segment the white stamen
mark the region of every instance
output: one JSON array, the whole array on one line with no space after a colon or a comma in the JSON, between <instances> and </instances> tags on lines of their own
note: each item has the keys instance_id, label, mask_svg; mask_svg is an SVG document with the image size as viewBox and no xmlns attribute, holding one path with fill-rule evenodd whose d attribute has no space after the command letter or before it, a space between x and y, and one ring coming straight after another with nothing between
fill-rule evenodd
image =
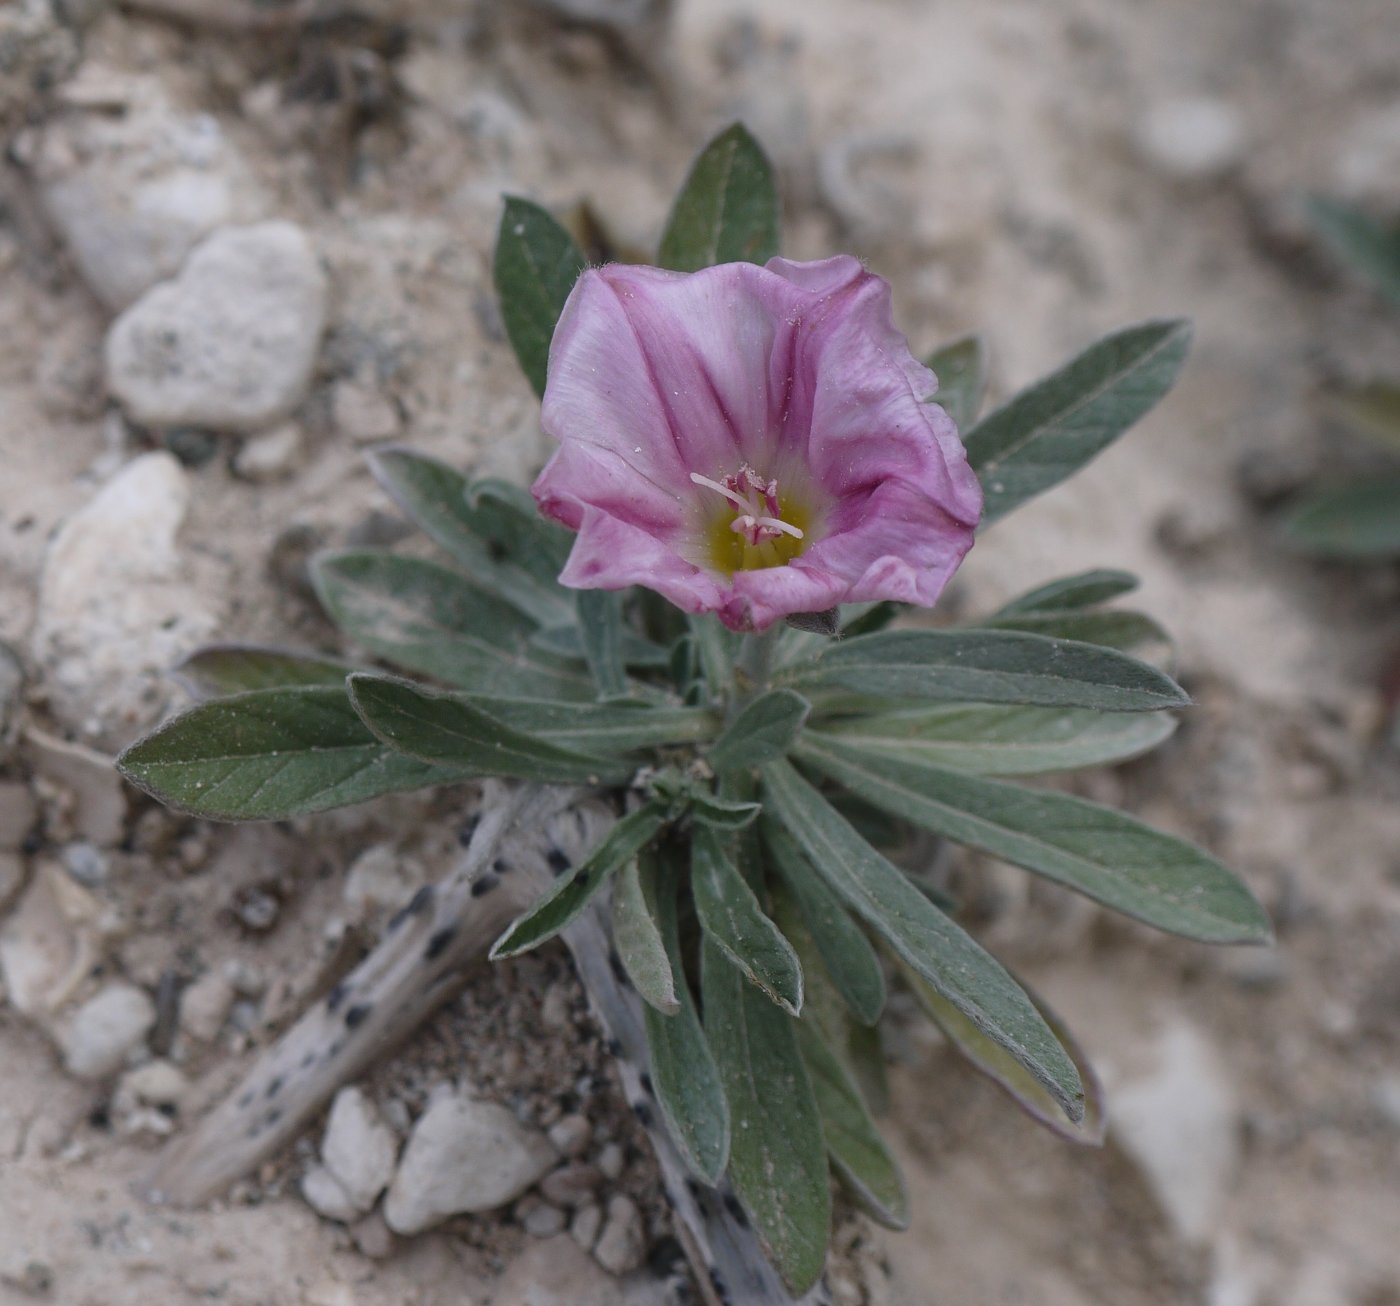
<instances>
[{"instance_id":1,"label":"white stamen","mask_svg":"<svg viewBox=\"0 0 1400 1306\"><path fill-rule=\"evenodd\" d=\"M802 539L805 534L802 530L776 517L768 516L756 518L756 524L761 527L777 530L788 534L796 539Z\"/></svg>"},{"instance_id":2,"label":"white stamen","mask_svg":"<svg viewBox=\"0 0 1400 1306\"><path fill-rule=\"evenodd\" d=\"M693 482L704 486L718 492L741 509L749 509L751 504L735 492L722 484L700 474L692 472L689 477Z\"/></svg>"}]
</instances>

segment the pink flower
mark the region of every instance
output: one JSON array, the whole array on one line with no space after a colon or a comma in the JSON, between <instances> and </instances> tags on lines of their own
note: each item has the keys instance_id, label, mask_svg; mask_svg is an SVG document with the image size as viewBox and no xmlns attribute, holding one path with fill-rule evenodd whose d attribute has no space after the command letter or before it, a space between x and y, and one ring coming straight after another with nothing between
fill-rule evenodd
<instances>
[{"instance_id":1,"label":"pink flower","mask_svg":"<svg viewBox=\"0 0 1400 1306\"><path fill-rule=\"evenodd\" d=\"M738 262L683 275L650 267L610 265L583 273L563 309L552 343L542 421L560 446L532 488L540 509L579 533L560 581L574 588L650 587L689 612L715 611L732 630L762 630L787 614L822 611L844 602L890 599L931 606L971 546L982 493L950 417L927 399L938 383L913 357L892 319L890 286L850 256L806 263L774 258L764 267Z\"/></svg>"}]
</instances>

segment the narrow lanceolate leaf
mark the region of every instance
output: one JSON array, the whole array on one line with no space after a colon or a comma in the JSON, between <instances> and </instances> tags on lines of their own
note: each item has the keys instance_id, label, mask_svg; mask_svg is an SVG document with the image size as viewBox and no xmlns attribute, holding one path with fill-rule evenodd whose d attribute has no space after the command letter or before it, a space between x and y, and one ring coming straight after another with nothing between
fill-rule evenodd
<instances>
[{"instance_id":1,"label":"narrow lanceolate leaf","mask_svg":"<svg viewBox=\"0 0 1400 1306\"><path fill-rule=\"evenodd\" d=\"M1145 657L1152 650L1163 656L1171 646L1170 636L1158 623L1142 613L1116 610L1068 610L1064 611L1041 611L994 618L984 624L987 628L1022 631L1115 649Z\"/></svg>"},{"instance_id":2,"label":"narrow lanceolate leaf","mask_svg":"<svg viewBox=\"0 0 1400 1306\"><path fill-rule=\"evenodd\" d=\"M693 818L718 830L735 831L747 828L759 815L761 807L758 803L723 799L705 791L695 791L688 796L688 808Z\"/></svg>"},{"instance_id":3,"label":"narrow lanceolate leaf","mask_svg":"<svg viewBox=\"0 0 1400 1306\"><path fill-rule=\"evenodd\" d=\"M474 527L489 543L493 552L514 563L541 583L553 587L573 545L574 533L541 515L530 492L514 482L498 478L483 478L471 482L467 489L466 502Z\"/></svg>"},{"instance_id":4,"label":"narrow lanceolate leaf","mask_svg":"<svg viewBox=\"0 0 1400 1306\"><path fill-rule=\"evenodd\" d=\"M1333 250L1393 302L1400 306L1400 227L1378 221L1350 205L1321 197L1314 197L1309 206L1314 224Z\"/></svg>"},{"instance_id":5,"label":"narrow lanceolate leaf","mask_svg":"<svg viewBox=\"0 0 1400 1306\"><path fill-rule=\"evenodd\" d=\"M816 1284L824 1265L831 1224L831 1201L825 1145L815 1095L797 1043L796 1022L753 987L720 949L707 939L702 946L702 987L705 1028L723 1082L731 1116L730 1178L740 1201L789 1290L799 1296Z\"/></svg>"},{"instance_id":6,"label":"narrow lanceolate leaf","mask_svg":"<svg viewBox=\"0 0 1400 1306\"><path fill-rule=\"evenodd\" d=\"M1072 1119L1083 1117L1083 1093L1075 1066L1033 1005L1000 964L911 884L907 877L863 840L846 820L784 760L764 769L764 806L786 826L808 859L834 889L910 965L1049 1090Z\"/></svg>"},{"instance_id":7,"label":"narrow lanceolate leaf","mask_svg":"<svg viewBox=\"0 0 1400 1306\"><path fill-rule=\"evenodd\" d=\"M197 649L175 666L174 672L191 691L201 697L236 694L256 690L321 685L342 686L346 675L355 668L350 664L338 660L272 648L237 644L214 644Z\"/></svg>"},{"instance_id":8,"label":"narrow lanceolate leaf","mask_svg":"<svg viewBox=\"0 0 1400 1306\"><path fill-rule=\"evenodd\" d=\"M1400 477L1382 477L1359 482L1320 492L1308 498L1285 519L1285 530L1290 540L1302 550L1320 556L1344 559L1378 559L1400 556Z\"/></svg>"},{"instance_id":9,"label":"narrow lanceolate leaf","mask_svg":"<svg viewBox=\"0 0 1400 1306\"><path fill-rule=\"evenodd\" d=\"M1085 709L984 705L935 705L904 708L890 712L823 721L819 733L894 760L906 759L971 774L1002 776L1039 774L1118 762L1143 755L1167 739L1176 728L1177 720L1168 713L1117 713Z\"/></svg>"},{"instance_id":10,"label":"narrow lanceolate leaf","mask_svg":"<svg viewBox=\"0 0 1400 1306\"><path fill-rule=\"evenodd\" d=\"M924 361L937 376L938 388L932 399L945 409L960 431L968 429L975 420L981 405L985 383L986 361L985 347L980 337L969 334L937 350Z\"/></svg>"},{"instance_id":11,"label":"narrow lanceolate leaf","mask_svg":"<svg viewBox=\"0 0 1400 1306\"><path fill-rule=\"evenodd\" d=\"M814 1026L805 1020L798 1023L798 1041L812 1084L822 1123L823 1133L833 1168L864 1212L889 1229L907 1229L910 1217L907 1192L897 1164L878 1133L854 1079Z\"/></svg>"},{"instance_id":12,"label":"narrow lanceolate leaf","mask_svg":"<svg viewBox=\"0 0 1400 1306\"><path fill-rule=\"evenodd\" d=\"M730 1112L720 1074L701 1024L682 964L676 906L678 868L661 861L654 900L656 917L666 954L677 1011L668 1016L650 1004L642 1010L651 1058L651 1072L658 1106L689 1168L710 1186L718 1183L728 1163L730 1140Z\"/></svg>"},{"instance_id":13,"label":"narrow lanceolate leaf","mask_svg":"<svg viewBox=\"0 0 1400 1306\"><path fill-rule=\"evenodd\" d=\"M707 760L716 773L755 768L786 753L799 733L810 711L810 705L802 696L791 690L780 689L768 691L751 700L724 730L707 755Z\"/></svg>"},{"instance_id":14,"label":"narrow lanceolate leaf","mask_svg":"<svg viewBox=\"0 0 1400 1306\"><path fill-rule=\"evenodd\" d=\"M659 923L657 901L657 865L654 857L643 856L624 865L619 873L612 897L612 939L622 964L638 993L651 1006L669 1017L681 1010L674 978Z\"/></svg>"},{"instance_id":15,"label":"narrow lanceolate leaf","mask_svg":"<svg viewBox=\"0 0 1400 1306\"><path fill-rule=\"evenodd\" d=\"M624 625L621 635L621 652L624 665L656 669L669 667L672 654L670 650L639 635ZM554 626L535 632L530 641L533 646L562 658L585 661L583 636L577 623L565 626ZM594 593L597 591L582 591L578 593Z\"/></svg>"},{"instance_id":16,"label":"narrow lanceolate leaf","mask_svg":"<svg viewBox=\"0 0 1400 1306\"><path fill-rule=\"evenodd\" d=\"M549 349L556 323L573 284L587 263L567 231L542 207L521 198L507 197L498 233L492 274L507 335L525 374L537 394L543 395Z\"/></svg>"},{"instance_id":17,"label":"narrow lanceolate leaf","mask_svg":"<svg viewBox=\"0 0 1400 1306\"><path fill-rule=\"evenodd\" d=\"M373 474L400 509L461 565L477 587L488 590L540 625L551 626L575 620L572 598L550 578L540 578L509 555L492 536L488 514L467 504L470 482L461 472L438 460L399 446L372 451L367 458Z\"/></svg>"},{"instance_id":18,"label":"narrow lanceolate leaf","mask_svg":"<svg viewBox=\"0 0 1400 1306\"><path fill-rule=\"evenodd\" d=\"M1003 1049L990 1040L958 1010L908 967L903 968L904 978L927 1015L937 1024L953 1046L971 1065L998 1085L1032 1118L1067 1140L1090 1146L1102 1145L1107 1122L1101 1085L1081 1046L1051 1009L1028 987L1026 992L1075 1063L1085 1090L1085 1110L1082 1120L1072 1121L1053 1098Z\"/></svg>"},{"instance_id":19,"label":"narrow lanceolate leaf","mask_svg":"<svg viewBox=\"0 0 1400 1306\"><path fill-rule=\"evenodd\" d=\"M801 966L793 949L774 922L764 913L755 895L729 857L719 836L712 830L700 826L692 835L691 887L698 919L706 936L727 955L744 976L783 1009L794 1015L801 1011L803 990Z\"/></svg>"},{"instance_id":20,"label":"narrow lanceolate leaf","mask_svg":"<svg viewBox=\"0 0 1400 1306\"><path fill-rule=\"evenodd\" d=\"M1069 796L975 778L814 735L799 747L800 759L868 801L954 841L976 847L1082 893L1111 908L1159 929L1201 941L1220 943L1267 942L1272 936L1267 916L1238 877L1192 844L1155 830L1118 811Z\"/></svg>"},{"instance_id":21,"label":"narrow lanceolate leaf","mask_svg":"<svg viewBox=\"0 0 1400 1306\"><path fill-rule=\"evenodd\" d=\"M967 455L984 488L983 526L1077 471L1148 412L1175 382L1185 358L1191 334L1189 324L1182 321L1152 321L1120 331L1098 341L1059 370L1020 393L978 423L965 437Z\"/></svg>"},{"instance_id":22,"label":"narrow lanceolate leaf","mask_svg":"<svg viewBox=\"0 0 1400 1306\"><path fill-rule=\"evenodd\" d=\"M511 727L457 696L436 692L393 677L358 672L346 680L354 710L376 736L395 750L434 764L468 768L476 774L504 776L547 783L622 783L636 771L635 764L569 749Z\"/></svg>"},{"instance_id":23,"label":"narrow lanceolate leaf","mask_svg":"<svg viewBox=\"0 0 1400 1306\"><path fill-rule=\"evenodd\" d=\"M868 696L960 702L1085 707L1116 711L1148 711L1185 706L1190 700L1168 675L1117 650L1018 631L943 630L935 631L885 631L842 642L808 662L779 674L798 690L844 689Z\"/></svg>"},{"instance_id":24,"label":"narrow lanceolate leaf","mask_svg":"<svg viewBox=\"0 0 1400 1306\"><path fill-rule=\"evenodd\" d=\"M825 880L815 871L784 826L777 821L765 820L761 829L771 863L792 897L834 986L856 1019L866 1025L874 1025L882 1013L886 992L883 972L873 947Z\"/></svg>"},{"instance_id":25,"label":"narrow lanceolate leaf","mask_svg":"<svg viewBox=\"0 0 1400 1306\"><path fill-rule=\"evenodd\" d=\"M377 739L357 716L342 685L267 689L199 705L170 721L126 750L116 762L125 778L171 807L215 820L271 820L358 803L382 794L446 783L480 774L469 769L435 766L399 754Z\"/></svg>"},{"instance_id":26,"label":"narrow lanceolate leaf","mask_svg":"<svg viewBox=\"0 0 1400 1306\"><path fill-rule=\"evenodd\" d=\"M312 573L321 601L334 621L359 645L401 666L482 693L501 693L519 697L592 698L592 686L587 676L528 646L530 624L516 609L470 583L462 574L430 562L382 551L367 550L325 554L316 559Z\"/></svg>"},{"instance_id":27,"label":"narrow lanceolate leaf","mask_svg":"<svg viewBox=\"0 0 1400 1306\"><path fill-rule=\"evenodd\" d=\"M624 667L621 595L615 592L596 590L579 590L576 595L582 651L601 699L606 700L624 697L627 692L627 680Z\"/></svg>"},{"instance_id":28,"label":"narrow lanceolate leaf","mask_svg":"<svg viewBox=\"0 0 1400 1306\"><path fill-rule=\"evenodd\" d=\"M648 803L622 818L586 859L566 872L539 903L510 926L491 948L490 957L494 960L518 955L535 947L560 932L581 914L592 898L616 872L641 853L666 823L666 810L660 803Z\"/></svg>"},{"instance_id":29,"label":"narrow lanceolate leaf","mask_svg":"<svg viewBox=\"0 0 1400 1306\"><path fill-rule=\"evenodd\" d=\"M574 703L551 700L518 699L459 692L439 696L488 715L507 726L574 751L596 755L616 755L661 745L705 741L719 730L717 714L701 709L631 703L621 704Z\"/></svg>"},{"instance_id":30,"label":"narrow lanceolate leaf","mask_svg":"<svg viewBox=\"0 0 1400 1306\"><path fill-rule=\"evenodd\" d=\"M1135 590L1141 582L1131 572L1109 569L1099 569L1064 577L1035 588L1009 602L993 616L999 618L1048 611L1056 612L1098 605Z\"/></svg>"},{"instance_id":31,"label":"narrow lanceolate leaf","mask_svg":"<svg viewBox=\"0 0 1400 1306\"><path fill-rule=\"evenodd\" d=\"M736 123L714 138L698 156L672 208L660 246L659 264L678 271L695 271L721 263L746 262L763 264L778 252L778 200L773 169L762 148L742 124Z\"/></svg>"}]
</instances>

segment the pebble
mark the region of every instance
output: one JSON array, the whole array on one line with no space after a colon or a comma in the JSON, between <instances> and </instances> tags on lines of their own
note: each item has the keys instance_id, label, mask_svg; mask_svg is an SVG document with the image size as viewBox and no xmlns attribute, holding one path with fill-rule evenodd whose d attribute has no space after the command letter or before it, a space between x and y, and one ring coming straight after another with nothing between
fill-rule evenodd
<instances>
[{"instance_id":1,"label":"pebble","mask_svg":"<svg viewBox=\"0 0 1400 1306\"><path fill-rule=\"evenodd\" d=\"M578 1245L586 1251L591 1251L595 1244L602 1226L603 1216L602 1210L597 1204L588 1204L577 1209L570 1225L570 1234Z\"/></svg>"},{"instance_id":2,"label":"pebble","mask_svg":"<svg viewBox=\"0 0 1400 1306\"><path fill-rule=\"evenodd\" d=\"M71 819L73 831L95 848L113 848L124 839L128 805L124 783L107 756L82 744L57 738L30 726L26 733L26 753L36 773L69 791L72 796Z\"/></svg>"},{"instance_id":3,"label":"pebble","mask_svg":"<svg viewBox=\"0 0 1400 1306\"><path fill-rule=\"evenodd\" d=\"M60 852L60 859L67 873L77 882L87 888L98 888L106 882L110 868L108 858L90 842L75 842L66 845Z\"/></svg>"},{"instance_id":4,"label":"pebble","mask_svg":"<svg viewBox=\"0 0 1400 1306\"><path fill-rule=\"evenodd\" d=\"M38 811L34 796L27 785L17 782L0 782L0 852L17 852L22 848L37 819Z\"/></svg>"},{"instance_id":5,"label":"pebble","mask_svg":"<svg viewBox=\"0 0 1400 1306\"><path fill-rule=\"evenodd\" d=\"M0 971L12 1008L26 1016L37 1017L59 1008L99 962L102 939L110 923L96 897L71 879L56 862L40 860L26 890L0 930Z\"/></svg>"},{"instance_id":6,"label":"pebble","mask_svg":"<svg viewBox=\"0 0 1400 1306\"><path fill-rule=\"evenodd\" d=\"M232 469L235 475L248 482L262 484L284 479L293 473L302 461L305 444L303 432L299 424L289 421L280 424L268 431L248 438L233 458Z\"/></svg>"},{"instance_id":7,"label":"pebble","mask_svg":"<svg viewBox=\"0 0 1400 1306\"><path fill-rule=\"evenodd\" d=\"M397 910L406 904L427 878L426 870L412 859L401 856L393 843L372 844L356 858L347 872L343 893L343 899L348 917L357 923L370 921L376 916Z\"/></svg>"},{"instance_id":8,"label":"pebble","mask_svg":"<svg viewBox=\"0 0 1400 1306\"><path fill-rule=\"evenodd\" d=\"M1136 143L1145 159L1169 177L1183 181L1199 181L1217 178L1233 170L1244 160L1248 138L1238 110L1226 102L1210 97L1181 97L1163 101L1150 107L1136 129Z\"/></svg>"},{"instance_id":9,"label":"pebble","mask_svg":"<svg viewBox=\"0 0 1400 1306\"><path fill-rule=\"evenodd\" d=\"M188 424L221 431L256 431L287 417L303 398L310 384L326 313L327 279L303 229L284 220L216 231L193 251L176 279L154 287L115 320L106 340L107 384L134 421L157 427Z\"/></svg>"},{"instance_id":10,"label":"pebble","mask_svg":"<svg viewBox=\"0 0 1400 1306\"><path fill-rule=\"evenodd\" d=\"M390 401L376 389L353 380L343 379L335 383L332 393L331 410L335 430L357 443L369 443L391 439L400 432L400 420L398 411Z\"/></svg>"},{"instance_id":11,"label":"pebble","mask_svg":"<svg viewBox=\"0 0 1400 1306\"><path fill-rule=\"evenodd\" d=\"M455 1095L435 1100L419 1120L409 1140L384 1205L385 1221L396 1233L419 1233L455 1213L491 1210L511 1202L536 1183L557 1163L557 1152L542 1134L522 1126L508 1110L496 1104Z\"/></svg>"},{"instance_id":12,"label":"pebble","mask_svg":"<svg viewBox=\"0 0 1400 1306\"><path fill-rule=\"evenodd\" d=\"M49 548L41 581L32 652L43 666L51 710L64 725L117 746L128 741L158 718L170 697L169 667L183 654L212 636L219 622L207 586L198 589L186 579L175 538L187 512L190 491L188 476L173 456L159 450L133 459L60 528ZM55 777L78 787L75 746L39 739L51 769L64 756L75 766L69 777ZM99 847L109 838L116 818L105 814L106 829L83 831ZM101 783L121 793L119 779L103 759ZM97 790L95 774L83 796ZM90 774L100 769L95 761L85 769Z\"/></svg>"},{"instance_id":13,"label":"pebble","mask_svg":"<svg viewBox=\"0 0 1400 1306\"><path fill-rule=\"evenodd\" d=\"M567 1218L564 1212L555 1206L536 1201L529 1206L520 1219L521 1224L528 1235L540 1238L551 1238L565 1231Z\"/></svg>"},{"instance_id":14,"label":"pebble","mask_svg":"<svg viewBox=\"0 0 1400 1306\"><path fill-rule=\"evenodd\" d=\"M183 993L180 1005L180 1026L185 1033L197 1041L207 1043L215 1039L223 1028L235 996L234 986L225 975L217 971L210 971L192 983Z\"/></svg>"},{"instance_id":15,"label":"pebble","mask_svg":"<svg viewBox=\"0 0 1400 1306\"><path fill-rule=\"evenodd\" d=\"M357 1088L345 1087L335 1097L321 1145L322 1163L338 1182L357 1214L366 1213L393 1179L399 1140L382 1119L371 1101Z\"/></svg>"},{"instance_id":16,"label":"pebble","mask_svg":"<svg viewBox=\"0 0 1400 1306\"><path fill-rule=\"evenodd\" d=\"M394 1252L397 1240L385 1222L381 1211L375 1210L350 1225L349 1231L357 1247L364 1256L377 1260L385 1259Z\"/></svg>"},{"instance_id":17,"label":"pebble","mask_svg":"<svg viewBox=\"0 0 1400 1306\"><path fill-rule=\"evenodd\" d=\"M571 986L560 982L555 982L547 989L541 1008L541 1019L546 1028L554 1030L566 1030L572 1025L572 997Z\"/></svg>"},{"instance_id":18,"label":"pebble","mask_svg":"<svg viewBox=\"0 0 1400 1306\"><path fill-rule=\"evenodd\" d=\"M120 113L100 112L54 115L28 146L26 162L46 218L67 249L85 283L110 311L122 311L156 283L174 275L195 243L220 226L257 217L262 203L247 169L215 118L208 114L181 112L151 93L149 85L132 78L123 90L125 98L141 101Z\"/></svg>"},{"instance_id":19,"label":"pebble","mask_svg":"<svg viewBox=\"0 0 1400 1306\"><path fill-rule=\"evenodd\" d=\"M177 1113L185 1105L190 1089L189 1080L175 1065L163 1059L156 1059L126 1072L119 1082L113 1099L118 1108L151 1107Z\"/></svg>"},{"instance_id":20,"label":"pebble","mask_svg":"<svg viewBox=\"0 0 1400 1306\"><path fill-rule=\"evenodd\" d=\"M625 1164L625 1157L622 1147L615 1142L610 1142L601 1149L597 1159L598 1168L609 1181L616 1181L621 1177Z\"/></svg>"},{"instance_id":21,"label":"pebble","mask_svg":"<svg viewBox=\"0 0 1400 1306\"><path fill-rule=\"evenodd\" d=\"M580 1157L587 1151L592 1139L592 1126L587 1118L579 1114L571 1114L563 1117L552 1125L548 1131L549 1140L564 1157L572 1159Z\"/></svg>"},{"instance_id":22,"label":"pebble","mask_svg":"<svg viewBox=\"0 0 1400 1306\"><path fill-rule=\"evenodd\" d=\"M541 1193L549 1201L564 1206L575 1207L589 1202L603 1181L603 1174L596 1166L576 1162L560 1167L545 1177L540 1186Z\"/></svg>"},{"instance_id":23,"label":"pebble","mask_svg":"<svg viewBox=\"0 0 1400 1306\"><path fill-rule=\"evenodd\" d=\"M562 1235L530 1243L493 1286L492 1306L619 1306L625 1300L619 1284L582 1251L570 1236Z\"/></svg>"},{"instance_id":24,"label":"pebble","mask_svg":"<svg viewBox=\"0 0 1400 1306\"><path fill-rule=\"evenodd\" d=\"M1147 1072L1131 1076L1113 1090L1111 1126L1120 1144L1137 1165L1176 1232L1187 1241L1204 1245L1214 1236L1240 1157L1240 1121L1235 1095L1216 1050L1200 1030L1180 1019L1164 1028L1143 1051Z\"/></svg>"},{"instance_id":25,"label":"pebble","mask_svg":"<svg viewBox=\"0 0 1400 1306\"><path fill-rule=\"evenodd\" d=\"M306 1171L300 1182L301 1195L317 1213L328 1219L343 1223L354 1222L364 1211L352 1201L337 1178L324 1165L315 1165Z\"/></svg>"},{"instance_id":26,"label":"pebble","mask_svg":"<svg viewBox=\"0 0 1400 1306\"><path fill-rule=\"evenodd\" d=\"M604 1224L593 1253L594 1257L603 1268L616 1275L622 1275L636 1269L643 1263L645 1252L645 1235L640 1212L634 1200L623 1194L617 1194L609 1200Z\"/></svg>"},{"instance_id":27,"label":"pebble","mask_svg":"<svg viewBox=\"0 0 1400 1306\"><path fill-rule=\"evenodd\" d=\"M143 1041L155 1022L156 1012L150 997L141 989L120 980L110 983L80 1007L59 1033L65 1066L72 1075L84 1080L100 1080L120 1069L126 1059Z\"/></svg>"}]
</instances>

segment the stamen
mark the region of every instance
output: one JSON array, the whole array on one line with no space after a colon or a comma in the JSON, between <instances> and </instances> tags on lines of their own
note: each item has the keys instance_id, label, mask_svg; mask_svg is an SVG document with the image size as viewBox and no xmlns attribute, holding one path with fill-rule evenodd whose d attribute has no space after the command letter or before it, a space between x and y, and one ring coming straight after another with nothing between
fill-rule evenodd
<instances>
[{"instance_id":1,"label":"stamen","mask_svg":"<svg viewBox=\"0 0 1400 1306\"><path fill-rule=\"evenodd\" d=\"M718 492L741 509L747 510L751 505L737 493L726 486L700 474L692 472L689 477L693 482L704 486Z\"/></svg>"},{"instance_id":2,"label":"stamen","mask_svg":"<svg viewBox=\"0 0 1400 1306\"><path fill-rule=\"evenodd\" d=\"M802 539L805 535L801 529L774 516L764 516L756 519L758 526L786 533L796 539Z\"/></svg>"}]
</instances>

